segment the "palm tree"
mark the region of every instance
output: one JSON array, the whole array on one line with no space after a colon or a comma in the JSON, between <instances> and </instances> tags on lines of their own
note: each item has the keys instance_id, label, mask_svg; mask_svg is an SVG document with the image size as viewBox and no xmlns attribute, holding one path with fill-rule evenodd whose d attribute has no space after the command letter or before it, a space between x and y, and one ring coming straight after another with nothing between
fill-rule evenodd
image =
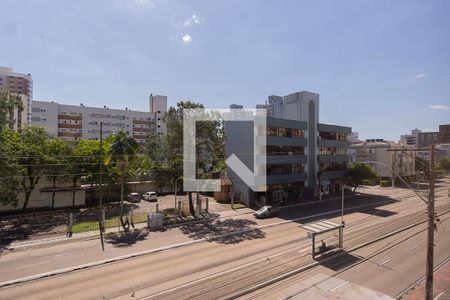
<instances>
[{"instance_id":1,"label":"palm tree","mask_svg":"<svg viewBox=\"0 0 450 300\"><path fill-rule=\"evenodd\" d=\"M120 216L122 221L123 212L124 188L124 183L128 174L130 165L134 162L139 147L137 143L133 138L128 136L124 131L120 131L111 137L111 144L107 152L108 156L108 160L107 163L112 165L115 174L117 175L120 187L121 192L120 199Z\"/></svg>"}]
</instances>

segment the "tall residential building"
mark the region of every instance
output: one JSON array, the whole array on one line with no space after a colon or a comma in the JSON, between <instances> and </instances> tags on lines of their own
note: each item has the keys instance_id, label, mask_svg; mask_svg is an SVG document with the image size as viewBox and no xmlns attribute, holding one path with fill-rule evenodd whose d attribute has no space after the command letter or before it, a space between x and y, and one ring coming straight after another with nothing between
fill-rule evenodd
<instances>
[{"instance_id":1,"label":"tall residential building","mask_svg":"<svg viewBox=\"0 0 450 300\"><path fill-rule=\"evenodd\" d=\"M33 93L33 83L32 79L31 74L27 74L19 73L14 72L12 68L4 67L0 67L0 88L8 91L11 93L20 97L22 101L23 106L23 110L20 114L16 112L15 119L15 129L19 128L22 124L30 124L31 120L31 112Z\"/></svg>"},{"instance_id":2,"label":"tall residential building","mask_svg":"<svg viewBox=\"0 0 450 300\"><path fill-rule=\"evenodd\" d=\"M150 110L151 113L155 114L155 118L156 122L155 126L156 132L159 135L163 135L167 134L167 127L165 122L164 121L164 117L167 110L167 96L159 95L153 95L151 94L149 98L149 102Z\"/></svg>"},{"instance_id":3,"label":"tall residential building","mask_svg":"<svg viewBox=\"0 0 450 300\"><path fill-rule=\"evenodd\" d=\"M319 94L304 91L282 97L278 96L269 96L267 107L266 123L264 128L254 128L253 122L225 121L227 157L234 154L251 170L256 174L256 182L260 182L258 178L262 175L266 176L265 186L259 186L256 192L247 186L229 167L226 172L233 185L233 193L235 197L249 206L267 204L275 204L288 201L295 202L303 198L310 198L314 195L319 196L319 190L322 195L337 193L341 190L346 172L348 159L347 151L350 144L346 136L352 132L350 127L341 126L319 123ZM254 142L257 148L254 150Z\"/></svg>"},{"instance_id":4,"label":"tall residential building","mask_svg":"<svg viewBox=\"0 0 450 300\"><path fill-rule=\"evenodd\" d=\"M450 124L442 124L444 125L439 125L439 143L441 143L445 144L450 143Z\"/></svg>"},{"instance_id":5,"label":"tall residential building","mask_svg":"<svg viewBox=\"0 0 450 300\"><path fill-rule=\"evenodd\" d=\"M158 96L158 103L154 103L156 112L146 112L134 111L127 108L124 110L110 108L106 106L100 108L84 106L83 104L78 105L67 105L61 104L51 101L33 101L31 121L33 125L44 127L54 136L66 140L89 139L98 140L100 137L100 123L103 122L103 135L105 138L111 134L123 130L129 136L134 138L140 144L144 143L148 133L153 132L160 134L165 134L166 127L162 118L164 115L167 105L164 106L164 100L163 96Z\"/></svg>"},{"instance_id":6,"label":"tall residential building","mask_svg":"<svg viewBox=\"0 0 450 300\"><path fill-rule=\"evenodd\" d=\"M411 133L409 134L402 135L401 134L399 143L403 145L414 146L418 146L419 135L422 131L416 128L416 129L411 130Z\"/></svg>"},{"instance_id":7,"label":"tall residential building","mask_svg":"<svg viewBox=\"0 0 450 300\"><path fill-rule=\"evenodd\" d=\"M438 138L439 132L420 132L418 136L418 140L416 146L420 148L425 148L430 147L433 142L434 144L438 143Z\"/></svg>"},{"instance_id":8,"label":"tall residential building","mask_svg":"<svg viewBox=\"0 0 450 300\"><path fill-rule=\"evenodd\" d=\"M383 140L384 139L371 139L364 142L357 143L350 145L350 154L352 162L365 162L376 161L385 165L377 164L373 164L372 166L378 177L385 178L390 178L395 177L395 173L403 177L410 177L415 175L415 161L414 157L415 153L411 151L407 154L401 151L402 149L415 148L412 146L407 146ZM390 151L392 150L400 150L398 151Z\"/></svg>"}]
</instances>

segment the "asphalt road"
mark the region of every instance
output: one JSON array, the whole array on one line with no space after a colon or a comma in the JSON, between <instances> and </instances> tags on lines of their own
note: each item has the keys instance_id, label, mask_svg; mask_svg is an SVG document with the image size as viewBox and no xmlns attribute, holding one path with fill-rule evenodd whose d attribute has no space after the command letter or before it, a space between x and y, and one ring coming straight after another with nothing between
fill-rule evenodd
<instances>
[{"instance_id":1,"label":"asphalt road","mask_svg":"<svg viewBox=\"0 0 450 300\"><path fill-rule=\"evenodd\" d=\"M131 245L109 244L105 253L100 251L98 240L68 244L10 254L0 259L0 282L71 266L174 243L184 242L225 233L241 229L254 229L243 233L207 241L92 268L28 282L0 289L0 299L90 299L115 298L132 299L152 295L156 298L181 299L189 297L203 299L220 297L250 286L309 262L308 250L309 242L304 231L296 221L266 228L257 227L279 222L316 209L311 207L304 207L302 212L289 211L277 219L255 221L251 215L247 215L214 224L203 224L186 230L176 229L166 232L152 233ZM370 208L348 211L345 217L347 223L345 245L349 247L425 218L423 203L412 196L399 201L388 201ZM441 192L436 203L440 211L450 208L446 194ZM407 192L399 191L397 197L407 196ZM334 214L334 220L339 222L340 218L338 214ZM272 257L279 259L271 263Z\"/></svg>"},{"instance_id":2,"label":"asphalt road","mask_svg":"<svg viewBox=\"0 0 450 300\"><path fill-rule=\"evenodd\" d=\"M241 297L241 299L279 299L283 298L296 299L389 299L398 297L414 283L425 275L426 239L426 223L381 241L334 259L304 272L273 284ZM439 225L435 237L435 266L448 262L450 254L450 214L446 214Z\"/></svg>"}]
</instances>

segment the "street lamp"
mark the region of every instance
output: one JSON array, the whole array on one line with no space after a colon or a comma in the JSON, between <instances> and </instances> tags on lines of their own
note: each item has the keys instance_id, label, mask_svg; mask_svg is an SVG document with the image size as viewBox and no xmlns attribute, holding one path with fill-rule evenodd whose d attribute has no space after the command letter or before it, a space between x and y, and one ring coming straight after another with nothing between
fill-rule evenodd
<instances>
[{"instance_id":1,"label":"street lamp","mask_svg":"<svg viewBox=\"0 0 450 300\"><path fill-rule=\"evenodd\" d=\"M425 203L427 204L428 224L427 233L427 246L426 267L425 300L433 300L433 284L434 262L434 241L435 219L435 214L434 199L435 195L434 182L434 174L435 176L434 164L435 160L434 155L435 147L433 142L431 145L430 169L429 180L429 188L428 201L423 198L418 191L414 190L402 177L397 174L394 168L392 168L393 173L410 189ZM390 166L384 164L379 162L374 161L368 163L376 163L391 168Z\"/></svg>"},{"instance_id":2,"label":"street lamp","mask_svg":"<svg viewBox=\"0 0 450 300\"><path fill-rule=\"evenodd\" d=\"M345 225L344 220L344 200L345 186L346 188L345 184L342 184L342 191L341 208L341 224Z\"/></svg>"}]
</instances>

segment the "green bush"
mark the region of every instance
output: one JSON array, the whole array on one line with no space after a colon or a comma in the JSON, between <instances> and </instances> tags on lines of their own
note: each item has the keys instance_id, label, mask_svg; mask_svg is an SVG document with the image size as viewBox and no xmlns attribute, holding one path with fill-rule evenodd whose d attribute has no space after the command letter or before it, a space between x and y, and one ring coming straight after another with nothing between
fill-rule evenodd
<instances>
[{"instance_id":1,"label":"green bush","mask_svg":"<svg viewBox=\"0 0 450 300\"><path fill-rule=\"evenodd\" d=\"M372 181L373 180L364 179L363 181L362 179L362 184L365 185L370 186L374 185Z\"/></svg>"},{"instance_id":2,"label":"green bush","mask_svg":"<svg viewBox=\"0 0 450 300\"><path fill-rule=\"evenodd\" d=\"M380 186L385 187L391 186L390 185L388 180L380 180Z\"/></svg>"}]
</instances>

